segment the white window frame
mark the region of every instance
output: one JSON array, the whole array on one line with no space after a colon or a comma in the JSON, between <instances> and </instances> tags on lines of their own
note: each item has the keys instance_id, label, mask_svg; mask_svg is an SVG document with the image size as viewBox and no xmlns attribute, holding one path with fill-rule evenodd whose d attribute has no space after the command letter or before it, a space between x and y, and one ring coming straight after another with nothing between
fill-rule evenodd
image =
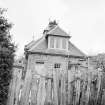
<instances>
[{"instance_id":1,"label":"white window frame","mask_svg":"<svg viewBox=\"0 0 105 105\"><path fill-rule=\"evenodd\" d=\"M51 48L50 44L51 46L51 38L53 37L49 37L48 40L48 48L51 49L61 50L67 50L68 52L68 39L66 42L66 47L67 48L63 49L62 42L63 44L63 38L60 38L60 47L58 48L56 48L57 38L54 37L54 48Z\"/></svg>"},{"instance_id":2,"label":"white window frame","mask_svg":"<svg viewBox=\"0 0 105 105\"><path fill-rule=\"evenodd\" d=\"M48 48L50 48L50 37L48 37Z\"/></svg>"},{"instance_id":3,"label":"white window frame","mask_svg":"<svg viewBox=\"0 0 105 105\"><path fill-rule=\"evenodd\" d=\"M59 49L62 50L61 45L62 42L60 37L59 39L60 43L59 41L60 44L58 48L56 46L57 42L57 38L55 38L55 49Z\"/></svg>"},{"instance_id":4,"label":"white window frame","mask_svg":"<svg viewBox=\"0 0 105 105\"><path fill-rule=\"evenodd\" d=\"M63 37L62 39L62 45L61 43L62 47L63 51L64 50L67 48L64 49L63 46Z\"/></svg>"},{"instance_id":5,"label":"white window frame","mask_svg":"<svg viewBox=\"0 0 105 105\"><path fill-rule=\"evenodd\" d=\"M66 50L68 51L69 40L67 38L66 45Z\"/></svg>"},{"instance_id":6,"label":"white window frame","mask_svg":"<svg viewBox=\"0 0 105 105\"><path fill-rule=\"evenodd\" d=\"M56 38L54 38L54 49L56 49Z\"/></svg>"},{"instance_id":7,"label":"white window frame","mask_svg":"<svg viewBox=\"0 0 105 105\"><path fill-rule=\"evenodd\" d=\"M61 40L61 48L62 50L66 50L68 51L68 40L66 40L66 48L64 49L63 46L63 37Z\"/></svg>"},{"instance_id":8,"label":"white window frame","mask_svg":"<svg viewBox=\"0 0 105 105\"><path fill-rule=\"evenodd\" d=\"M51 48L50 44L51 46L51 38L53 37L49 37L48 40L48 48L50 49L54 49L55 47L55 37L54 40L54 48Z\"/></svg>"}]
</instances>

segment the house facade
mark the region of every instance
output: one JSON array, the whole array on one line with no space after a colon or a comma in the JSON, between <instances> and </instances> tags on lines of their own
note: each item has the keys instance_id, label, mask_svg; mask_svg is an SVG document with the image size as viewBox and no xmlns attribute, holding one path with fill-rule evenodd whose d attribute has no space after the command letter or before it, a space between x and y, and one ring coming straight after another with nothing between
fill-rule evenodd
<instances>
[{"instance_id":1,"label":"house facade","mask_svg":"<svg viewBox=\"0 0 105 105\"><path fill-rule=\"evenodd\" d=\"M87 66L86 57L86 55L82 52L73 44L72 44L70 40L71 36L70 36L61 28L59 26L54 20L53 22L49 22L48 27L43 31L43 35L41 38L36 41L32 41L28 44L25 47L25 57L26 61L25 74L24 84L22 93L21 98L21 105L30 105L28 104L35 105L43 105L47 104L62 105L66 105L68 101L66 100L70 100L71 96L66 94L68 93L66 92L70 92L71 90L70 86L67 84L72 83L74 76L73 78L73 73L77 74L77 78L80 75L78 71L83 69L86 70ZM79 82L78 80L77 85Z\"/></svg>"}]
</instances>

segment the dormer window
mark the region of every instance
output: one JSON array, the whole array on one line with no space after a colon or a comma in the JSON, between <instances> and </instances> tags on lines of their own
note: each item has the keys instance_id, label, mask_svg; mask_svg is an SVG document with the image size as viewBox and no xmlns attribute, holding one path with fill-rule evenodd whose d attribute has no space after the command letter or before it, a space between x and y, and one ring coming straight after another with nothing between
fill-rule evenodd
<instances>
[{"instance_id":1,"label":"dormer window","mask_svg":"<svg viewBox=\"0 0 105 105\"><path fill-rule=\"evenodd\" d=\"M56 45L56 49L57 47L59 50L60 46L61 42L60 44L61 40L60 38L56 38L56 43L55 41Z\"/></svg>"},{"instance_id":2,"label":"dormer window","mask_svg":"<svg viewBox=\"0 0 105 105\"><path fill-rule=\"evenodd\" d=\"M54 48L54 37L51 37L50 40L50 48Z\"/></svg>"},{"instance_id":3,"label":"dormer window","mask_svg":"<svg viewBox=\"0 0 105 105\"><path fill-rule=\"evenodd\" d=\"M51 36L50 38L49 36L48 47L48 48L55 49L64 50L68 50L68 40L66 38L58 37Z\"/></svg>"},{"instance_id":4,"label":"dormer window","mask_svg":"<svg viewBox=\"0 0 105 105\"><path fill-rule=\"evenodd\" d=\"M66 49L66 45L67 47L66 42L67 40L66 39L62 39L62 49Z\"/></svg>"}]
</instances>

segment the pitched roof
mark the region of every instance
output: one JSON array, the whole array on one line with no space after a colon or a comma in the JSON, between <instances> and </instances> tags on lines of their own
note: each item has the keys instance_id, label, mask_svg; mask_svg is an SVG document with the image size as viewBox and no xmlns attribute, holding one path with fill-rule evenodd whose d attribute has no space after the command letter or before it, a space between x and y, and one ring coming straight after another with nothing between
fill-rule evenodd
<instances>
[{"instance_id":1,"label":"pitched roof","mask_svg":"<svg viewBox=\"0 0 105 105\"><path fill-rule=\"evenodd\" d=\"M56 54L65 55L80 56L87 56L85 54L81 52L78 48L69 41L69 46L68 51L64 50L61 50L57 49L59 50L55 49L48 49L48 42L46 37L50 35L56 36L65 37L69 38L70 36L57 25L51 25L53 26L48 26L46 30L44 30L44 36L39 39L35 41L31 41L28 45L25 46L25 50L33 53L43 53L50 54L54 54L58 55Z\"/></svg>"},{"instance_id":2,"label":"pitched roof","mask_svg":"<svg viewBox=\"0 0 105 105\"><path fill-rule=\"evenodd\" d=\"M57 26L54 27L54 28L47 32L46 36L49 35L60 36L67 37L71 37L57 25Z\"/></svg>"},{"instance_id":3,"label":"pitched roof","mask_svg":"<svg viewBox=\"0 0 105 105\"><path fill-rule=\"evenodd\" d=\"M47 54L60 55L64 55L77 56L81 57L82 56L87 56L82 52L74 45L69 41L69 46L68 51L64 50L61 50L57 49L59 50L55 49L48 49L48 43L46 38L44 37L40 38L39 40L35 41L34 42L31 47L29 45L27 51L31 52L32 53L43 53Z\"/></svg>"},{"instance_id":4,"label":"pitched roof","mask_svg":"<svg viewBox=\"0 0 105 105\"><path fill-rule=\"evenodd\" d=\"M74 44L69 41L69 49L68 47L70 54L82 56L86 56L81 50L77 48Z\"/></svg>"},{"instance_id":5,"label":"pitched roof","mask_svg":"<svg viewBox=\"0 0 105 105\"><path fill-rule=\"evenodd\" d=\"M39 39L35 41L36 40L33 40L29 43L26 45L25 44L25 49L28 50L38 42L43 38L39 38Z\"/></svg>"}]
</instances>

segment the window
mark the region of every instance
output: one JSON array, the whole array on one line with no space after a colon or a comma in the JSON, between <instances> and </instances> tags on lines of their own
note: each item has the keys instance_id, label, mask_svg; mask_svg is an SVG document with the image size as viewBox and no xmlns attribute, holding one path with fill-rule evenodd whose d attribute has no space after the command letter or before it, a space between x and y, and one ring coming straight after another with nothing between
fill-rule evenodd
<instances>
[{"instance_id":1,"label":"window","mask_svg":"<svg viewBox=\"0 0 105 105\"><path fill-rule=\"evenodd\" d=\"M56 48L60 48L60 39L58 38L56 38Z\"/></svg>"},{"instance_id":2,"label":"window","mask_svg":"<svg viewBox=\"0 0 105 105\"><path fill-rule=\"evenodd\" d=\"M52 36L50 39L50 48L54 48L54 38Z\"/></svg>"},{"instance_id":3,"label":"window","mask_svg":"<svg viewBox=\"0 0 105 105\"><path fill-rule=\"evenodd\" d=\"M68 46L67 41L69 41L65 38L57 37L51 36L53 37L50 37L49 43L50 41L49 46L49 48L58 49L63 50L67 50L68 47L66 46Z\"/></svg>"},{"instance_id":4,"label":"window","mask_svg":"<svg viewBox=\"0 0 105 105\"><path fill-rule=\"evenodd\" d=\"M62 48L65 49L66 49L66 39L62 39Z\"/></svg>"},{"instance_id":5,"label":"window","mask_svg":"<svg viewBox=\"0 0 105 105\"><path fill-rule=\"evenodd\" d=\"M59 63L55 63L57 64L54 64L54 68L60 68L60 64Z\"/></svg>"}]
</instances>

